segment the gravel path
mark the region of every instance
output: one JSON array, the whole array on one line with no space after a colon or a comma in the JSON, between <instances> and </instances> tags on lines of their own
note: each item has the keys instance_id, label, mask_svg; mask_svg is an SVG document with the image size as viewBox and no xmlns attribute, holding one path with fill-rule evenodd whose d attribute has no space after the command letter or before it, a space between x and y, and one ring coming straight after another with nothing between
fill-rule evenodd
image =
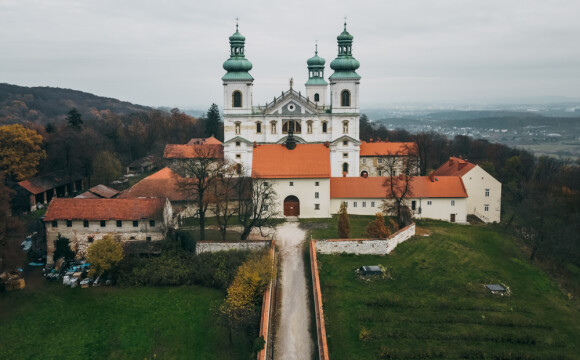
<instances>
[{"instance_id":1,"label":"gravel path","mask_svg":"<svg viewBox=\"0 0 580 360\"><path fill-rule=\"evenodd\" d=\"M306 283L302 245L306 233L298 227L298 222L290 223L286 222L276 228L276 240L280 249L281 259L281 276L280 283L282 291L280 313L278 320L274 354L276 360L297 359L311 359L313 348L310 333L310 316L308 304L308 291Z\"/></svg>"}]
</instances>

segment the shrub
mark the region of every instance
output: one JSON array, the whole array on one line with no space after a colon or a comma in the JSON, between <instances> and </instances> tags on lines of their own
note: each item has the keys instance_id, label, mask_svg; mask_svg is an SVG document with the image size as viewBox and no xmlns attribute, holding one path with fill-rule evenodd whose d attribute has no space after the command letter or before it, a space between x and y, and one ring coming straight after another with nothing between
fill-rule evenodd
<instances>
[{"instance_id":1,"label":"shrub","mask_svg":"<svg viewBox=\"0 0 580 360\"><path fill-rule=\"evenodd\" d=\"M349 238L350 234L350 223L349 218L346 207L346 204L343 202L340 207L339 214L338 226L338 230L339 238Z\"/></svg>"},{"instance_id":2,"label":"shrub","mask_svg":"<svg viewBox=\"0 0 580 360\"><path fill-rule=\"evenodd\" d=\"M99 276L106 272L110 271L114 267L123 259L124 255L123 248L120 243L113 238L112 235L107 235L101 239L95 242L88 248L86 259L91 265L89 273L90 276Z\"/></svg>"},{"instance_id":3,"label":"shrub","mask_svg":"<svg viewBox=\"0 0 580 360\"><path fill-rule=\"evenodd\" d=\"M58 259L63 258L66 260L72 260L75 256L75 252L71 250L70 245L70 240L59 233L55 242L55 248L54 252L53 257L54 262L56 263Z\"/></svg>"},{"instance_id":4,"label":"shrub","mask_svg":"<svg viewBox=\"0 0 580 360\"><path fill-rule=\"evenodd\" d=\"M369 238L386 239L390 234L389 229L385 226L385 221L383 216L381 212L377 213L374 221L370 222L366 229L366 233Z\"/></svg>"}]
</instances>

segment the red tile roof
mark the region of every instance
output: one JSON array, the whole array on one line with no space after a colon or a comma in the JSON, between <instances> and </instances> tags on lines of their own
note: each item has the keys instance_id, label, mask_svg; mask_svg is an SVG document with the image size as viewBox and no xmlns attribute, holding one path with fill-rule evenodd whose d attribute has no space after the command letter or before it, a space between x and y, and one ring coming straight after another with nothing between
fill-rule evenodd
<instances>
[{"instance_id":1,"label":"red tile roof","mask_svg":"<svg viewBox=\"0 0 580 360\"><path fill-rule=\"evenodd\" d=\"M119 191L115 189L108 187L104 185L100 184L89 189L89 192L93 193L99 197L106 198L110 198L114 197L119 194Z\"/></svg>"},{"instance_id":2,"label":"red tile roof","mask_svg":"<svg viewBox=\"0 0 580 360\"><path fill-rule=\"evenodd\" d=\"M71 198L55 198L50 203L45 214L44 221L60 220L128 220L151 219L161 219L162 217L165 199L155 198L111 199L93 199Z\"/></svg>"},{"instance_id":3,"label":"red tile roof","mask_svg":"<svg viewBox=\"0 0 580 360\"><path fill-rule=\"evenodd\" d=\"M186 144L167 144L165 148L164 155L164 159L184 159L207 158L223 159L223 144L213 137L205 139L192 139Z\"/></svg>"},{"instance_id":4,"label":"red tile roof","mask_svg":"<svg viewBox=\"0 0 580 360\"><path fill-rule=\"evenodd\" d=\"M360 156L380 156L397 155L401 155L418 154L418 149L416 143L412 142L365 142L363 141L360 146Z\"/></svg>"},{"instance_id":5,"label":"red tile roof","mask_svg":"<svg viewBox=\"0 0 580 360\"><path fill-rule=\"evenodd\" d=\"M70 175L67 170L60 170L44 175L27 180L19 182L18 184L25 189L31 193L35 195L54 188L82 179L82 176L75 174Z\"/></svg>"},{"instance_id":6,"label":"red tile roof","mask_svg":"<svg viewBox=\"0 0 580 360\"><path fill-rule=\"evenodd\" d=\"M189 198L184 192L178 190L178 181L184 179L167 167L166 167L161 170L143 179L129 189L120 194L118 198L129 198L150 197L167 198L171 201L189 201L194 200Z\"/></svg>"},{"instance_id":7,"label":"red tile roof","mask_svg":"<svg viewBox=\"0 0 580 360\"><path fill-rule=\"evenodd\" d=\"M433 172L433 175L440 176L463 176L477 165L472 164L465 160L458 158L454 157L450 157L448 161L446 162Z\"/></svg>"},{"instance_id":8,"label":"red tile roof","mask_svg":"<svg viewBox=\"0 0 580 360\"><path fill-rule=\"evenodd\" d=\"M331 173L330 164L330 149L323 144L297 144L295 149L291 150L280 144L258 145L253 150L252 173L252 177L257 178L329 178Z\"/></svg>"},{"instance_id":9,"label":"red tile roof","mask_svg":"<svg viewBox=\"0 0 580 360\"><path fill-rule=\"evenodd\" d=\"M213 136L212 136L208 138L193 138L186 144L191 145L222 145L222 143L218 139Z\"/></svg>"},{"instance_id":10,"label":"red tile roof","mask_svg":"<svg viewBox=\"0 0 580 360\"><path fill-rule=\"evenodd\" d=\"M388 178L384 177L370 177L366 178L360 177L332 177L330 183L331 187L330 192L330 198L385 198L387 194L390 194L390 185L387 189L386 182ZM427 176L413 177L410 181L410 189L408 198L459 198L468 197L460 176L446 176L434 177L433 181ZM398 178L394 178L395 184L399 183L404 184Z\"/></svg>"}]
</instances>

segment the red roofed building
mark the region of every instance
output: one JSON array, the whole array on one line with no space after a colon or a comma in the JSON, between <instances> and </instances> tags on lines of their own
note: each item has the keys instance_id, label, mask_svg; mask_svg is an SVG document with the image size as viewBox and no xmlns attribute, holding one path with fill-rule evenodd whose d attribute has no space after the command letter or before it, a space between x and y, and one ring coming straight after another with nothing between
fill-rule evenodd
<instances>
[{"instance_id":1,"label":"red roofed building","mask_svg":"<svg viewBox=\"0 0 580 360\"><path fill-rule=\"evenodd\" d=\"M195 212L196 206L193 198L189 197L185 192L179 191L178 184L179 181L185 181L180 176L169 168L167 167L143 179L130 188L122 192L118 198L138 198L149 197L166 198L170 201L174 215L179 215L185 217L193 216Z\"/></svg>"},{"instance_id":2,"label":"red roofed building","mask_svg":"<svg viewBox=\"0 0 580 360\"><path fill-rule=\"evenodd\" d=\"M371 177L378 176L395 176L399 174L404 166L403 159L411 159L417 162L415 166L416 171L415 174L419 175L418 150L417 144L412 142L390 142L386 141L368 142L362 141L360 147L360 167L361 177L366 171L366 175ZM388 165L389 162L394 162L394 170L392 175Z\"/></svg>"},{"instance_id":3,"label":"red roofed building","mask_svg":"<svg viewBox=\"0 0 580 360\"><path fill-rule=\"evenodd\" d=\"M295 144L291 150L288 145L276 144L256 145L253 150L252 169L251 177L258 181L271 182L278 196L279 209L274 209L285 216L299 216L309 218L330 217L329 201L331 168L330 161L330 150L328 145L322 144Z\"/></svg>"},{"instance_id":4,"label":"red roofed building","mask_svg":"<svg viewBox=\"0 0 580 360\"><path fill-rule=\"evenodd\" d=\"M417 176L410 179L409 188L405 203L411 210L415 218L426 218L444 220L454 222L466 222L467 210L467 194L460 176L445 176L439 177ZM390 196L390 188L386 178L373 177L345 178L331 178L330 182L331 188L330 196L332 213L338 213L341 203L346 202L349 214L366 215L373 215L382 211L382 201ZM403 181L395 177L395 187L399 181Z\"/></svg>"},{"instance_id":5,"label":"red roofed building","mask_svg":"<svg viewBox=\"0 0 580 360\"><path fill-rule=\"evenodd\" d=\"M172 211L168 200L163 198L101 199L91 199L75 198L71 199L58 198L51 200L44 218L46 230L47 250L47 259L48 263L53 263L54 242L59 234L69 239L72 249L80 257L84 256L88 247L92 242L100 240L107 234L112 234L119 242L156 241L164 239L167 228L171 227Z\"/></svg>"},{"instance_id":6,"label":"red roofed building","mask_svg":"<svg viewBox=\"0 0 580 360\"><path fill-rule=\"evenodd\" d=\"M501 198L502 184L479 166L457 157L452 157L432 173L436 176L460 176L465 186L468 196L467 204L468 214L476 216L485 222L499 222L501 218Z\"/></svg>"}]
</instances>

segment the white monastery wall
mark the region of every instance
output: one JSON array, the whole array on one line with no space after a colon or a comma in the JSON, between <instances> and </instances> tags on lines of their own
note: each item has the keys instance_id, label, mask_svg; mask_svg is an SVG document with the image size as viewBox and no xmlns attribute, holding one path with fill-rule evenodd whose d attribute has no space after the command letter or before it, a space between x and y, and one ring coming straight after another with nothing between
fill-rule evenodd
<instances>
[{"instance_id":1,"label":"white monastery wall","mask_svg":"<svg viewBox=\"0 0 580 360\"><path fill-rule=\"evenodd\" d=\"M392 235L388 239L382 240L320 240L316 241L316 248L317 252L324 254L349 253L358 255L365 254L386 255L393 251L397 245L407 240L415 235L415 224L411 224Z\"/></svg>"},{"instance_id":2,"label":"white monastery wall","mask_svg":"<svg viewBox=\"0 0 580 360\"><path fill-rule=\"evenodd\" d=\"M330 180L327 178L309 178L307 179L261 179L256 181L266 181L271 182L278 196L277 201L278 206L275 210L279 212L279 217L284 217L284 199L289 196L296 196L300 202L300 213L299 217L304 218L326 218L330 217ZM319 204L319 210L316 209L316 204ZM318 198L315 197L318 192Z\"/></svg>"}]
</instances>

